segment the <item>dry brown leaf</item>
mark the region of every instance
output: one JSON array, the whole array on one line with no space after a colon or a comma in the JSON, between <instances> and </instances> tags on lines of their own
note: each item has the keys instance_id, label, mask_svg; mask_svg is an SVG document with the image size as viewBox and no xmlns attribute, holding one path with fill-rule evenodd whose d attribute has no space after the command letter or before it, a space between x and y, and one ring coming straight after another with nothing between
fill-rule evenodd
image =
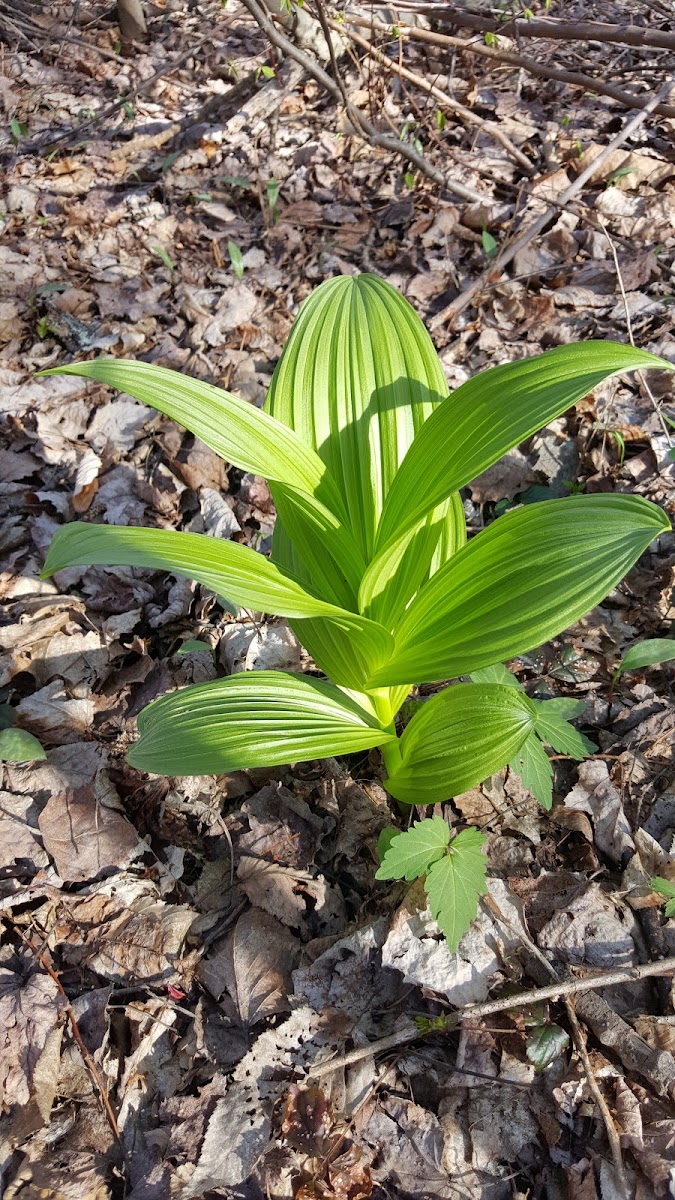
<instances>
[{"instance_id":1,"label":"dry brown leaf","mask_svg":"<svg viewBox=\"0 0 675 1200\"><path fill-rule=\"evenodd\" d=\"M597 848L614 862L621 863L626 855L634 853L635 847L629 823L624 813L620 793L611 781L606 762L596 759L581 763L578 770L579 782L566 797L564 803L567 808L588 814L592 818Z\"/></svg>"},{"instance_id":2,"label":"dry brown leaf","mask_svg":"<svg viewBox=\"0 0 675 1200\"><path fill-rule=\"evenodd\" d=\"M51 796L38 821L46 850L54 859L59 876L66 882L79 882L95 879L101 872L126 867L145 847L139 840L136 830L117 807L119 801L110 784L104 792L101 774L95 789L86 788L67 793L56 793Z\"/></svg>"},{"instance_id":3,"label":"dry brown leaf","mask_svg":"<svg viewBox=\"0 0 675 1200\"><path fill-rule=\"evenodd\" d=\"M225 989L234 1002L242 1023L251 1026L273 1014L290 1010L288 996L292 990L290 973L299 952L299 943L280 922L268 914L255 909L249 909L239 919L220 949L200 964L199 976L217 1000Z\"/></svg>"},{"instance_id":4,"label":"dry brown leaf","mask_svg":"<svg viewBox=\"0 0 675 1200\"><path fill-rule=\"evenodd\" d=\"M240 859L237 869L237 875L243 890L252 904L276 917L284 924L292 928L299 928L304 936L308 936L310 922L326 933L337 932L344 924L344 912L343 905L336 888L328 888L325 878L244 855Z\"/></svg>"},{"instance_id":5,"label":"dry brown leaf","mask_svg":"<svg viewBox=\"0 0 675 1200\"><path fill-rule=\"evenodd\" d=\"M185 971L189 974L194 964L185 954L185 940L196 915L192 909L167 903L159 897L159 889L148 880L138 881L125 875L98 885L96 891L86 897L64 896L53 935L61 943L65 959L74 964L85 964L104 978L119 982L143 980L154 983L179 981Z\"/></svg>"},{"instance_id":6,"label":"dry brown leaf","mask_svg":"<svg viewBox=\"0 0 675 1200\"><path fill-rule=\"evenodd\" d=\"M63 1012L65 1000L55 981L45 973L34 970L25 981L5 968L0 968L0 1023L3 1030L3 1052L0 1067L0 1108L10 1112L14 1136L21 1140L35 1130L48 1123L57 1087L64 1016Z\"/></svg>"}]
</instances>

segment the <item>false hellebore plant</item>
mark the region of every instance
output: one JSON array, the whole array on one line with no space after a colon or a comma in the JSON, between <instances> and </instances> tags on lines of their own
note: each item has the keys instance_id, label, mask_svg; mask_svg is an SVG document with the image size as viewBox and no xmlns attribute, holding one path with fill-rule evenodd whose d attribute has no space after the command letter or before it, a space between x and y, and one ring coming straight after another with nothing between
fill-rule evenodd
<instances>
[{"instance_id":1,"label":"false hellebore plant","mask_svg":"<svg viewBox=\"0 0 675 1200\"><path fill-rule=\"evenodd\" d=\"M606 596L669 523L661 509L635 495L576 495L513 509L468 542L459 491L511 448L560 415L612 374L670 363L629 346L599 341L564 347L484 371L450 394L431 339L410 305L385 281L365 274L327 280L307 299L290 333L263 411L216 387L149 363L100 359L57 369L116 387L178 421L234 466L268 479L278 515L270 558L235 542L170 530L69 524L54 535L44 575L75 565L104 564L160 569L188 577L241 606L286 617L326 679L274 671L248 672L183 689L153 701L139 716L140 739L127 755L135 767L159 774L190 775L278 765L380 747L387 789L400 802L422 805L443 801L474 786L511 760L525 767L529 751L544 754L535 733L552 745L551 719L572 715L537 705L511 680L482 670L538 646L569 626ZM453 946L471 918L484 869L478 831L468 830L454 838L435 819L393 839L380 872L382 878L425 874L433 909ZM399 737L395 717L413 685L451 680L475 673L479 681L454 683L420 705ZM470 896L464 913L459 895Z\"/></svg>"}]
</instances>

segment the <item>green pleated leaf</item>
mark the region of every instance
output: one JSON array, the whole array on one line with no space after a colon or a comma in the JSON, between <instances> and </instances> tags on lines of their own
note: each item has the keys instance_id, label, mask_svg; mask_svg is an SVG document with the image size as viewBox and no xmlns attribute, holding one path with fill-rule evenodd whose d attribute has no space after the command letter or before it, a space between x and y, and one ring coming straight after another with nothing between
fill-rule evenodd
<instances>
[{"instance_id":1,"label":"green pleated leaf","mask_svg":"<svg viewBox=\"0 0 675 1200\"><path fill-rule=\"evenodd\" d=\"M376 880L400 879L413 880L424 874L432 863L444 855L450 839L450 829L446 821L439 815L413 824L411 828L392 838L376 875Z\"/></svg>"},{"instance_id":2,"label":"green pleated leaf","mask_svg":"<svg viewBox=\"0 0 675 1200\"><path fill-rule=\"evenodd\" d=\"M435 406L447 395L447 384L431 339L411 306L388 283L372 275L343 276L326 281L305 300L273 377L266 405L269 412L292 429L321 457L338 487L356 541L365 559L369 560L384 499L400 463L418 431Z\"/></svg>"},{"instance_id":3,"label":"green pleated leaf","mask_svg":"<svg viewBox=\"0 0 675 1200\"><path fill-rule=\"evenodd\" d=\"M320 457L285 424L243 400L209 384L152 364L125 360L99 359L55 369L42 374L67 374L90 378L121 390L179 422L233 465L268 479L299 552L307 555L307 576L321 582L324 598L339 605L356 608L358 587L365 563L345 523L346 510L339 492ZM281 566L293 567L288 557L278 560Z\"/></svg>"},{"instance_id":4,"label":"green pleated leaf","mask_svg":"<svg viewBox=\"0 0 675 1200\"><path fill-rule=\"evenodd\" d=\"M477 915L479 897L487 892L486 877L487 861L483 852L485 836L476 828L469 828L460 832L451 842L448 854L432 864L425 882L425 890L428 896L431 911L446 939L449 949L453 952Z\"/></svg>"},{"instance_id":5,"label":"green pleated leaf","mask_svg":"<svg viewBox=\"0 0 675 1200\"><path fill-rule=\"evenodd\" d=\"M406 532L373 560L365 570L359 589L358 606L362 613L392 629L397 623L420 586L432 573L452 557L466 542L466 527L464 513L460 498L456 493L436 509L415 528Z\"/></svg>"},{"instance_id":6,"label":"green pleated leaf","mask_svg":"<svg viewBox=\"0 0 675 1200\"><path fill-rule=\"evenodd\" d=\"M445 800L475 786L506 764L522 746L534 726L536 711L531 701L521 692L508 686L487 684L458 684L443 691L424 704L406 727L400 741L401 765L385 783L386 790L405 803L427 804Z\"/></svg>"},{"instance_id":7,"label":"green pleated leaf","mask_svg":"<svg viewBox=\"0 0 675 1200\"><path fill-rule=\"evenodd\" d=\"M258 553L240 544L199 534L140 528L89 525L81 522L63 526L53 537L42 577L71 566L82 565L130 566L164 570L196 580L219 595L224 594L239 605L282 616L303 618L320 617L324 641L321 667L338 683L358 689L375 665L385 660L394 644L391 636L384 628L356 614L329 604L308 592L287 573Z\"/></svg>"},{"instance_id":8,"label":"green pleated leaf","mask_svg":"<svg viewBox=\"0 0 675 1200\"><path fill-rule=\"evenodd\" d=\"M421 682L447 680L528 651L560 633L597 604L621 580L656 536L670 528L666 515L654 505L634 495L601 495L575 496L513 510L484 530L432 577L407 610L395 633L395 651L387 664L374 673L367 687L389 686L412 679Z\"/></svg>"},{"instance_id":9,"label":"green pleated leaf","mask_svg":"<svg viewBox=\"0 0 675 1200\"><path fill-rule=\"evenodd\" d=\"M365 750L393 739L379 727L375 718L333 685L302 675L264 671L238 674L221 680L185 688L150 703L138 717L140 739L128 752L129 763L141 770L164 775L197 775L272 766Z\"/></svg>"},{"instance_id":10,"label":"green pleated leaf","mask_svg":"<svg viewBox=\"0 0 675 1200\"><path fill-rule=\"evenodd\" d=\"M219 388L169 369L141 361L100 358L88 362L76 363L44 371L43 375L60 374L89 378L121 391L167 415L197 436L228 462L244 470L313 495L338 516L343 515L339 494L325 466L314 452L284 424L247 402Z\"/></svg>"},{"instance_id":11,"label":"green pleated leaf","mask_svg":"<svg viewBox=\"0 0 675 1200\"><path fill-rule=\"evenodd\" d=\"M472 481L503 454L571 407L609 376L639 368L675 369L669 361L620 343L594 341L555 348L540 355L490 369L465 382L436 409L417 436L387 496L377 540L379 549L414 525L447 496Z\"/></svg>"}]
</instances>

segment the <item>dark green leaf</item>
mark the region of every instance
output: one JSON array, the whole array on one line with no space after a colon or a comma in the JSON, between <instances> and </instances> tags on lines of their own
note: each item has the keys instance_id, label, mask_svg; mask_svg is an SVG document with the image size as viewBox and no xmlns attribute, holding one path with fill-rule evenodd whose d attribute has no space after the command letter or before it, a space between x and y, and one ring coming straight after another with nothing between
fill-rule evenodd
<instances>
[{"instance_id":1,"label":"dark green leaf","mask_svg":"<svg viewBox=\"0 0 675 1200\"><path fill-rule=\"evenodd\" d=\"M534 1065L536 1070L540 1072L544 1070L561 1055L569 1043L569 1037L566 1031L556 1024L537 1026L527 1039L526 1054L529 1061Z\"/></svg>"},{"instance_id":2,"label":"dark green leaf","mask_svg":"<svg viewBox=\"0 0 675 1200\"><path fill-rule=\"evenodd\" d=\"M552 789L553 773L553 767L539 738L532 732L519 750L510 764L512 770L521 776L523 784L547 810L551 810L553 795Z\"/></svg>"}]
</instances>

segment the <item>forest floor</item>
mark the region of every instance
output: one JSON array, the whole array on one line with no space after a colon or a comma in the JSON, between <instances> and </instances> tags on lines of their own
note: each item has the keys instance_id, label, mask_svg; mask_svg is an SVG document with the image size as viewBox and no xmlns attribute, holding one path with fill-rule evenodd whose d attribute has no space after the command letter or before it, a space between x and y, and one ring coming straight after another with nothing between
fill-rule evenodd
<instances>
[{"instance_id":1,"label":"forest floor","mask_svg":"<svg viewBox=\"0 0 675 1200\"><path fill-rule=\"evenodd\" d=\"M76 378L35 378L38 370L97 353L142 358L218 383L260 406L298 305L319 282L335 273L377 272L399 288L429 326L452 389L479 369L583 338L630 340L675 362L675 90L665 88L673 50L584 40L537 40L443 26L464 44L440 47L387 28L373 35L386 63L405 66L464 107L454 109L350 44L342 69L351 102L423 164L356 134L342 105L298 63L278 57L241 4L158 2L150 8L148 44L123 47L109 3L31 3L0 4L3 186L0 251L0 492L3 553L0 700L47 751L44 760L5 763L0 818L0 1020L2 1024L0 1192L9 1200L140 1200L289 1197L605 1200L675 1196L675 1020L670 976L630 975L633 968L675 955L675 925L646 881L675 875L675 670L668 663L611 677L621 657L637 640L673 636L675 537L660 537L606 602L564 635L510 665L530 693L584 701L579 727L599 748L585 763L556 758L553 810L546 812L508 769L438 810L450 820L478 824L488 834L489 895L456 954L450 954L415 887L376 883L378 833L403 819L384 791L376 754L205 778L147 777L124 761L140 709L169 689L247 668L303 668L301 651L284 621L226 611L209 592L183 579L135 569L71 569L39 581L49 538L68 519L186 529L269 548L274 516L266 483L223 464L208 448L143 405ZM675 515L672 375L614 379L513 452L463 492L470 531L497 519L506 506L578 492L639 492ZM661 102L567 201L560 197L636 114L614 99L468 48L513 51L541 68L567 69ZM673 33L669 5L555 4L548 17L627 21ZM490 1017L465 1016L455 1031L423 1033L416 1021L511 996L514 1004ZM551 982L551 969L563 980L601 979L566 1003L521 996ZM516 237L551 208L542 232L511 254ZM602 987L602 973L619 969L624 981ZM330 1056L336 1069L311 1075Z\"/></svg>"}]
</instances>

